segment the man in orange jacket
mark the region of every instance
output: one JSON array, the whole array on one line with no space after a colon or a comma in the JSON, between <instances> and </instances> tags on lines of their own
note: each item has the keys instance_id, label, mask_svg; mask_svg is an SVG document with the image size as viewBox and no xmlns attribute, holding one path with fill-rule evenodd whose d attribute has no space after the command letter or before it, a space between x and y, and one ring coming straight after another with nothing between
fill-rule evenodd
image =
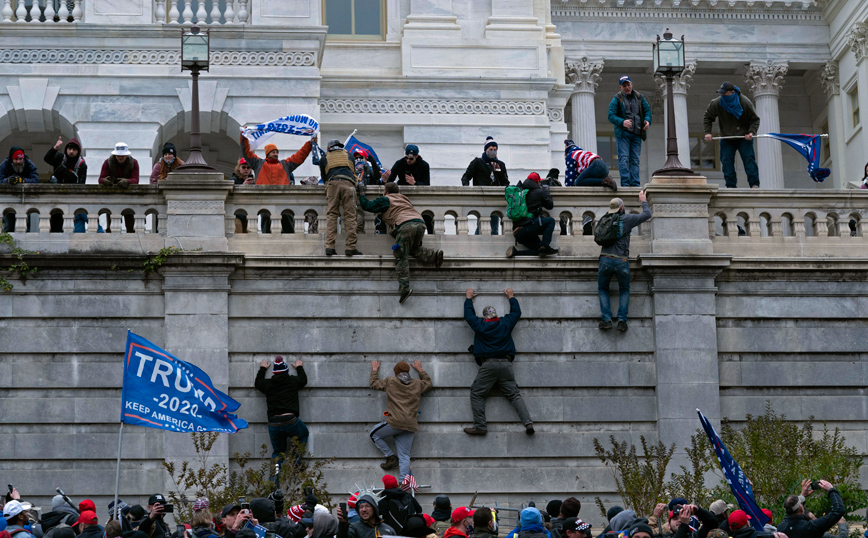
<instances>
[{"instance_id":1,"label":"man in orange jacket","mask_svg":"<svg viewBox=\"0 0 868 538\"><path fill-rule=\"evenodd\" d=\"M311 150L311 140L307 141L295 154L281 161L278 156L279 152L275 144L265 144L266 159L259 158L250 148L248 139L242 134L241 136L242 156L246 158L254 174L256 185L292 185L295 183L292 171L301 165L308 156ZM313 137L312 141L316 142L317 137Z\"/></svg>"}]
</instances>

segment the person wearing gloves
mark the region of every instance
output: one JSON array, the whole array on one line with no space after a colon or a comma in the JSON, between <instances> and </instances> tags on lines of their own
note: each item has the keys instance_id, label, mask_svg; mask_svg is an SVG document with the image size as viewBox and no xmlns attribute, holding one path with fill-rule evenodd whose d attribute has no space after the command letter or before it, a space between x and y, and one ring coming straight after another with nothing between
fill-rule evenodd
<instances>
[{"instance_id":1,"label":"person wearing gloves","mask_svg":"<svg viewBox=\"0 0 868 538\"><path fill-rule=\"evenodd\" d=\"M12 146L9 151L8 158L0 163L0 184L38 183L39 179L37 169L35 165L26 155L23 149L18 146Z\"/></svg>"},{"instance_id":2,"label":"person wearing gloves","mask_svg":"<svg viewBox=\"0 0 868 538\"><path fill-rule=\"evenodd\" d=\"M381 520L376 500L371 495L362 495L358 500L356 504L356 509L359 515L360 520L354 523L349 523L347 516L339 507L337 510L337 515L339 523L338 528L337 538L379 538L383 536L396 536L395 530Z\"/></svg>"},{"instance_id":3,"label":"person wearing gloves","mask_svg":"<svg viewBox=\"0 0 868 538\"><path fill-rule=\"evenodd\" d=\"M307 385L307 378L301 359L292 364L296 371L296 375L292 376L288 374L289 366L281 355L277 355L274 360L273 376L266 380L265 375L270 364L268 360L261 361L254 383L255 388L266 396L268 427L269 434L273 449L272 458L278 465L282 465L291 439L297 439L302 446L306 446L309 435L308 427L300 420L299 390ZM301 454L296 454L296 460L301 459Z\"/></svg>"},{"instance_id":4,"label":"person wearing gloves","mask_svg":"<svg viewBox=\"0 0 868 538\"><path fill-rule=\"evenodd\" d=\"M168 174L180 166L184 165L183 161L177 158L175 145L168 142L164 144L162 151L162 157L155 163L150 176L150 183L155 184L166 179Z\"/></svg>"},{"instance_id":5,"label":"person wearing gloves","mask_svg":"<svg viewBox=\"0 0 868 538\"><path fill-rule=\"evenodd\" d=\"M266 156L265 160L259 157L251 150L249 140L241 133L241 139L242 155L249 163L255 177L257 185L295 185L293 171L305 161L311 151L311 143L317 140L316 136L306 142L296 153L281 161L279 157L279 150L275 144L266 144L264 148Z\"/></svg>"},{"instance_id":6,"label":"person wearing gloves","mask_svg":"<svg viewBox=\"0 0 868 538\"><path fill-rule=\"evenodd\" d=\"M43 160L52 167L53 171L51 181L55 183L68 184L85 184L87 177L87 165L81 154L81 144L77 138L71 138L64 148L63 153L58 151L63 144L63 140L60 136L54 146L48 150Z\"/></svg>"},{"instance_id":7,"label":"person wearing gloves","mask_svg":"<svg viewBox=\"0 0 868 538\"><path fill-rule=\"evenodd\" d=\"M136 159L132 157L129 147L125 142L118 142L116 145L109 158L105 160L102 166L99 178L99 185L114 186L122 188L126 188L131 184L139 184L139 165Z\"/></svg>"}]
</instances>

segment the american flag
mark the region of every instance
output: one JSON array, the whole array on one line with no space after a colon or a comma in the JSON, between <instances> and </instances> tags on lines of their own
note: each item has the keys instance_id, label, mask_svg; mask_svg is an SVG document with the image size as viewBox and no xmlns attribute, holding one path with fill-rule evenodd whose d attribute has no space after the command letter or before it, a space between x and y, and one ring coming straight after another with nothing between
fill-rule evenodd
<instances>
[{"instance_id":1,"label":"american flag","mask_svg":"<svg viewBox=\"0 0 868 538\"><path fill-rule=\"evenodd\" d=\"M581 149L577 146L573 145L568 148L565 153L565 185L570 186L574 184L580 174L587 168L591 161L599 156L592 152Z\"/></svg>"},{"instance_id":2,"label":"american flag","mask_svg":"<svg viewBox=\"0 0 868 538\"><path fill-rule=\"evenodd\" d=\"M415 491L418 491L417 483L411 469L403 480L401 485L401 489L407 492L411 489Z\"/></svg>"}]
</instances>

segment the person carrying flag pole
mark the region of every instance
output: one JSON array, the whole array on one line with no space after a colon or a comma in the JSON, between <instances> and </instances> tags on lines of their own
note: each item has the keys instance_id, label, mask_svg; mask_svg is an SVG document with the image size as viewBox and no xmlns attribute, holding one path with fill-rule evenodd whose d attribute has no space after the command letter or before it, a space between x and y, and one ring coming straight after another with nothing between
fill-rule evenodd
<instances>
[{"instance_id":1,"label":"person carrying flag pole","mask_svg":"<svg viewBox=\"0 0 868 538\"><path fill-rule=\"evenodd\" d=\"M753 137L757 135L761 121L751 101L743 95L738 87L726 80L717 91L720 95L710 102L704 115L703 124L706 142L712 142L712 128L714 121L718 121L721 137L734 137L729 139L720 140L720 154L721 164L727 188L737 188L737 177L735 167L735 153L738 152L741 156L750 188L760 188L760 181L753 143Z\"/></svg>"}]
</instances>

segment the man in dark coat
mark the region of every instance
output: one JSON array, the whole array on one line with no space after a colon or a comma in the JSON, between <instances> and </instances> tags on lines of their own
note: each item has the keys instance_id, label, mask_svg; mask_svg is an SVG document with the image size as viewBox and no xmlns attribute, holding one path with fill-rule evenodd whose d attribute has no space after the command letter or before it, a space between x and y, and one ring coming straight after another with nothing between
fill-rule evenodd
<instances>
[{"instance_id":1,"label":"man in dark coat","mask_svg":"<svg viewBox=\"0 0 868 538\"><path fill-rule=\"evenodd\" d=\"M21 147L17 146L12 146L9 151L8 158L0 163L0 184L38 183L39 179L36 166L26 155Z\"/></svg>"},{"instance_id":2,"label":"man in dark coat","mask_svg":"<svg viewBox=\"0 0 868 538\"><path fill-rule=\"evenodd\" d=\"M751 101L741 94L740 89L729 82L724 82L718 91L720 95L710 102L704 115L703 122L706 143L712 141L712 126L715 120L719 121L720 137L739 137L720 140L720 154L721 164L727 188L737 188L737 179L735 164L735 152L740 153L750 188L759 188L760 182L752 138L759 132L760 120Z\"/></svg>"},{"instance_id":3,"label":"man in dark coat","mask_svg":"<svg viewBox=\"0 0 868 538\"><path fill-rule=\"evenodd\" d=\"M784 502L786 516L777 527L779 532L786 534L788 538L822 538L823 534L836 525L846 512L841 494L827 481L821 479L818 483L819 487L826 492L832 503L832 507L826 515L815 519L809 519L804 506L805 498L815 492L811 487L811 479L806 479L802 484L802 495L789 495Z\"/></svg>"},{"instance_id":4,"label":"man in dark coat","mask_svg":"<svg viewBox=\"0 0 868 538\"><path fill-rule=\"evenodd\" d=\"M484 152L482 156L474 158L470 163L461 180L463 186L468 186L472 183L475 186L509 186L509 181L506 166L504 162L497 159L498 144L494 141L492 137L488 137L484 146Z\"/></svg>"},{"instance_id":5,"label":"man in dark coat","mask_svg":"<svg viewBox=\"0 0 868 538\"><path fill-rule=\"evenodd\" d=\"M487 426L485 416L485 399L492 388L497 386L513 405L529 436L534 433L533 423L517 386L511 364L516 351L511 334L521 315L519 304L512 289L508 288L504 292L510 302L510 313L502 318L498 317L494 306L488 306L483 309L483 318L476 317L472 299L478 295L471 289L467 289L464 310L465 320L475 333L474 341L471 351L480 367L471 389L470 399L474 422L472 427L464 428L465 433L472 435L487 435Z\"/></svg>"},{"instance_id":6,"label":"man in dark coat","mask_svg":"<svg viewBox=\"0 0 868 538\"><path fill-rule=\"evenodd\" d=\"M384 475L382 479L384 488L382 493L383 497L378 504L378 512L381 516L384 522L394 529L398 534L403 536L404 527L408 516L412 513L418 514L422 514L422 507L414 497L408 491L404 491L399 485L397 479L391 475Z\"/></svg>"},{"instance_id":7,"label":"man in dark coat","mask_svg":"<svg viewBox=\"0 0 868 538\"><path fill-rule=\"evenodd\" d=\"M554 218L541 216L543 209L553 209L553 202L548 187L540 186L541 178L536 172L530 173L525 181L518 184L520 188L527 191L525 201L531 216L513 223L513 233L515 241L530 248L525 250L518 250L514 245L508 248L506 254L508 258L516 256L545 256L551 254L557 254L558 250L550 247L555 224Z\"/></svg>"},{"instance_id":8,"label":"man in dark coat","mask_svg":"<svg viewBox=\"0 0 868 538\"><path fill-rule=\"evenodd\" d=\"M413 144L408 144L405 149L405 157L396 161L386 177L382 181L391 181L396 183L401 186L406 185L430 185L430 166L419 154L419 147Z\"/></svg>"},{"instance_id":9,"label":"man in dark coat","mask_svg":"<svg viewBox=\"0 0 868 538\"><path fill-rule=\"evenodd\" d=\"M48 150L44 158L45 162L53 167L52 181L63 184L85 184L87 177L87 165L81 154L81 144L77 138L71 138L64 148L63 154L58 151L63 143L62 137L59 137L54 146Z\"/></svg>"},{"instance_id":10,"label":"man in dark coat","mask_svg":"<svg viewBox=\"0 0 868 538\"><path fill-rule=\"evenodd\" d=\"M297 375L291 377L288 373L289 367L282 356L278 355L274 359L273 376L267 380L265 376L270 362L266 360L261 361L254 384L255 388L266 396L268 423L268 430L273 449L272 457L279 465L283 464L285 453L290 449L289 440L297 438L303 449L307 442L309 435L308 427L300 420L298 391L307 384L307 378L302 361L298 360L292 365L296 370ZM296 462L301 458L301 454L296 454Z\"/></svg>"},{"instance_id":11,"label":"man in dark coat","mask_svg":"<svg viewBox=\"0 0 868 538\"><path fill-rule=\"evenodd\" d=\"M356 509L360 516L360 520L350 524L347 519L347 515L338 507L337 513L339 524L337 538L378 538L382 536L392 536L396 535L395 530L390 526L382 521L379 513L377 503L373 497L369 495L362 495L358 500L356 504Z\"/></svg>"},{"instance_id":12,"label":"man in dark coat","mask_svg":"<svg viewBox=\"0 0 868 538\"><path fill-rule=\"evenodd\" d=\"M161 494L157 493L150 496L147 505L148 514L139 522L137 526L139 530L149 535L149 538L169 538L172 534L164 520L164 508L167 503L165 497Z\"/></svg>"}]
</instances>

